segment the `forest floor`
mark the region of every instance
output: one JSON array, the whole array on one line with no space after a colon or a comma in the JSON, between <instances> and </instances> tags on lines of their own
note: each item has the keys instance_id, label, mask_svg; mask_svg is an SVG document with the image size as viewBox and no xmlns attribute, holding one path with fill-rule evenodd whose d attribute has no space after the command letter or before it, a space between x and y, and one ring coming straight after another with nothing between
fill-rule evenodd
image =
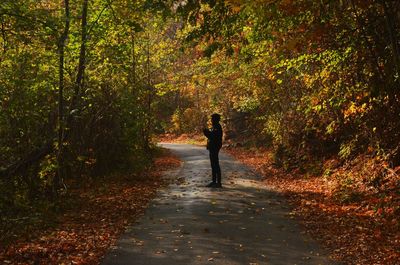
<instances>
[{"instance_id":1,"label":"forest floor","mask_svg":"<svg viewBox=\"0 0 400 265\"><path fill-rule=\"evenodd\" d=\"M23 234L18 235L18 239L5 245L3 241L0 245L0 264L97 264L106 251L116 240L126 227L140 216L148 206L149 201L153 199L158 189L167 184L162 177L164 171L173 168L179 167L180 161L165 149L156 159L152 168L142 174L128 175L119 175L107 178L100 182L89 183L82 188L71 190L70 194L73 204L53 216L53 225L40 227L36 226L26 230Z\"/></svg>"},{"instance_id":2,"label":"forest floor","mask_svg":"<svg viewBox=\"0 0 400 265\"><path fill-rule=\"evenodd\" d=\"M382 211L380 207L382 201L389 199L392 204L398 204L400 200L398 192L384 198L380 195L364 197L361 201L343 202L337 199L332 189L332 184L321 176L316 176L301 174L297 172L288 172L280 168L276 168L273 163L271 150L259 148L225 147L223 150L250 167L263 178L264 184L273 191L282 193L293 208L296 217L302 224L305 230L329 250L333 258L346 264L382 264L389 265L400 264L400 225L398 213ZM177 138L169 135L163 139L171 142L192 143L200 145L204 144L204 137L184 135Z\"/></svg>"}]
</instances>

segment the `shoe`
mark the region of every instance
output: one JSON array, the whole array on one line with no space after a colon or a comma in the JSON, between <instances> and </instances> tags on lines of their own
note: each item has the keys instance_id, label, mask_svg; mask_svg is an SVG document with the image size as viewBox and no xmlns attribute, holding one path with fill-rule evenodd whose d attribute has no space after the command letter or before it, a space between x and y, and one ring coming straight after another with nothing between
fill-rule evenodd
<instances>
[{"instance_id":1,"label":"shoe","mask_svg":"<svg viewBox=\"0 0 400 265\"><path fill-rule=\"evenodd\" d=\"M218 188L222 188L222 184L220 183L214 183L216 184L212 187Z\"/></svg>"},{"instance_id":2,"label":"shoe","mask_svg":"<svg viewBox=\"0 0 400 265\"><path fill-rule=\"evenodd\" d=\"M217 183L216 182L212 182L208 184L207 183L206 187L215 187Z\"/></svg>"}]
</instances>

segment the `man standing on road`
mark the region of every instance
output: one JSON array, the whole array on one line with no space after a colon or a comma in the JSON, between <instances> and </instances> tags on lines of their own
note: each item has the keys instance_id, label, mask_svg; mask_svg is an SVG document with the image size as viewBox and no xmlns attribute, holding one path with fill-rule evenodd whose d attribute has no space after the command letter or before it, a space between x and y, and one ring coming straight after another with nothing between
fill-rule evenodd
<instances>
[{"instance_id":1,"label":"man standing on road","mask_svg":"<svg viewBox=\"0 0 400 265\"><path fill-rule=\"evenodd\" d=\"M209 155L211 164L212 172L212 182L205 187L213 187L222 188L221 179L221 171L219 163L219 159L218 155L220 150L222 146L222 138L223 134L221 125L220 124L220 115L216 113L211 115L212 127L211 129L204 129L203 132L207 139L207 148L209 151Z\"/></svg>"}]
</instances>

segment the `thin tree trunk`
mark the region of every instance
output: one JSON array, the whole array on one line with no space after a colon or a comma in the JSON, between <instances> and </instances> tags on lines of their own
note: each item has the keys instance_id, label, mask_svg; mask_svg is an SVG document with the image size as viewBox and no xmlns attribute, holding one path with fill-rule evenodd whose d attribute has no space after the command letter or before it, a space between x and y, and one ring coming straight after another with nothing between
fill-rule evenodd
<instances>
[{"instance_id":1,"label":"thin tree trunk","mask_svg":"<svg viewBox=\"0 0 400 265\"><path fill-rule=\"evenodd\" d=\"M84 85L84 77L86 65L86 53L87 31L87 24L88 4L88 0L83 0L82 6L81 25L81 41L79 59L78 67L78 71L75 82L74 89L74 93L71 100L69 108L70 113L68 115L66 119L66 126L69 130L66 130L64 134L64 140L69 137L70 129L69 127L73 119L72 111L76 108L82 89Z\"/></svg>"},{"instance_id":2,"label":"thin tree trunk","mask_svg":"<svg viewBox=\"0 0 400 265\"><path fill-rule=\"evenodd\" d=\"M151 79L150 60L150 37L148 33L147 35L148 40L147 51L147 63L146 61L147 67L147 92L148 96L147 101L147 117L148 117L147 121L146 140L146 148L149 148L150 144L150 139L151 125L152 127L151 120L151 108L152 96Z\"/></svg>"},{"instance_id":3,"label":"thin tree trunk","mask_svg":"<svg viewBox=\"0 0 400 265\"><path fill-rule=\"evenodd\" d=\"M400 71L400 54L399 47L397 39L395 27L393 19L393 15L390 10L390 8L385 0L381 0L381 5L383 6L386 25L389 35L392 50L393 56L393 60L396 67L397 72L399 73Z\"/></svg>"},{"instance_id":4,"label":"thin tree trunk","mask_svg":"<svg viewBox=\"0 0 400 265\"><path fill-rule=\"evenodd\" d=\"M132 52L132 92L133 94L136 88L136 62L135 45L135 32L133 28L131 30L131 34Z\"/></svg>"},{"instance_id":5,"label":"thin tree trunk","mask_svg":"<svg viewBox=\"0 0 400 265\"><path fill-rule=\"evenodd\" d=\"M69 0L64 0L64 4L65 22L64 30L60 38L58 46L59 50L59 76L58 111L58 148L57 159L58 169L57 174L54 180L53 187L55 194L60 186L60 181L63 177L63 150L64 128L64 75L64 67L65 49L66 41L68 37L70 24L70 19Z\"/></svg>"},{"instance_id":6,"label":"thin tree trunk","mask_svg":"<svg viewBox=\"0 0 400 265\"><path fill-rule=\"evenodd\" d=\"M3 50L3 56L7 51L7 40L5 27L3 19L1 21L1 29L3 41L2 45L3 47L2 46Z\"/></svg>"},{"instance_id":7,"label":"thin tree trunk","mask_svg":"<svg viewBox=\"0 0 400 265\"><path fill-rule=\"evenodd\" d=\"M78 96L83 86L83 82L86 65L86 52L87 30L87 24L88 4L88 0L83 0L82 12L81 31L81 41L80 52L78 69L77 78L76 76L75 96Z\"/></svg>"}]
</instances>

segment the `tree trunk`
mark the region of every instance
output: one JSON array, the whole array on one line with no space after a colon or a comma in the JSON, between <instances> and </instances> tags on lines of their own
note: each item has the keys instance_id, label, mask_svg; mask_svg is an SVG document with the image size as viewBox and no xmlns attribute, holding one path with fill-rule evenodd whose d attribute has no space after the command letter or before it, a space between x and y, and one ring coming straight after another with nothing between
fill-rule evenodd
<instances>
[{"instance_id":1,"label":"tree trunk","mask_svg":"<svg viewBox=\"0 0 400 265\"><path fill-rule=\"evenodd\" d=\"M151 122L151 104L152 100L151 89L151 81L150 60L150 37L148 33L147 35L148 40L147 47L147 58L146 62L147 78L147 107L146 105L147 113L147 117L145 133L144 137L146 138L144 140L145 144L145 150L149 151L150 143Z\"/></svg>"},{"instance_id":2,"label":"tree trunk","mask_svg":"<svg viewBox=\"0 0 400 265\"><path fill-rule=\"evenodd\" d=\"M65 130L64 135L64 141L68 138L71 131L71 124L73 120L73 113L72 113L77 106L82 89L84 85L84 77L86 65L86 52L87 30L87 24L88 4L88 0L83 0L82 6L81 25L81 41L79 59L78 67L78 71L75 82L74 87L74 93L71 100L69 108L69 113L67 117L65 122L66 126L65 126L67 130Z\"/></svg>"},{"instance_id":3,"label":"tree trunk","mask_svg":"<svg viewBox=\"0 0 400 265\"><path fill-rule=\"evenodd\" d=\"M80 52L78 69L77 78L76 76L75 96L79 96L81 90L83 86L84 75L85 71L86 63L86 52L87 30L87 22L88 4L88 0L83 0L82 12L81 31L81 41Z\"/></svg>"},{"instance_id":4,"label":"tree trunk","mask_svg":"<svg viewBox=\"0 0 400 265\"><path fill-rule=\"evenodd\" d=\"M388 31L390 40L390 44L392 51L394 64L395 64L397 72L399 73L400 71L400 52L398 43L396 33L395 25L393 20L394 16L390 9L392 8L388 4L385 0L381 0L381 5L383 6L385 19L386 26Z\"/></svg>"},{"instance_id":5,"label":"tree trunk","mask_svg":"<svg viewBox=\"0 0 400 265\"><path fill-rule=\"evenodd\" d=\"M131 34L132 52L132 95L135 91L136 87L136 62L135 45L135 32L133 28L131 30Z\"/></svg>"},{"instance_id":6,"label":"tree trunk","mask_svg":"<svg viewBox=\"0 0 400 265\"><path fill-rule=\"evenodd\" d=\"M60 185L60 181L63 177L63 151L64 129L64 95L63 97L64 89L64 67L65 49L66 41L68 37L70 24L70 19L69 0L64 0L65 16L65 23L64 30L60 38L58 46L59 50L59 78L58 111L58 147L57 160L58 168L56 176L54 180L53 186L53 190L56 194Z\"/></svg>"},{"instance_id":7,"label":"tree trunk","mask_svg":"<svg viewBox=\"0 0 400 265\"><path fill-rule=\"evenodd\" d=\"M374 73L376 77L374 81L374 89L379 89L380 85L386 83L384 82L385 78L385 74L381 69L379 65L379 58L373 45L369 39L367 34L365 22L361 19L359 14L355 3L354 0L351 0L351 4L356 20L359 29L362 33L362 37L363 37L366 44L366 48L369 50L371 58L371 63L375 73ZM382 88L380 91L376 91L380 94L382 93Z\"/></svg>"},{"instance_id":8,"label":"tree trunk","mask_svg":"<svg viewBox=\"0 0 400 265\"><path fill-rule=\"evenodd\" d=\"M3 52L2 50L3 56L7 51L7 42L6 31L3 19L1 17L1 30L3 42L2 44Z\"/></svg>"}]
</instances>

